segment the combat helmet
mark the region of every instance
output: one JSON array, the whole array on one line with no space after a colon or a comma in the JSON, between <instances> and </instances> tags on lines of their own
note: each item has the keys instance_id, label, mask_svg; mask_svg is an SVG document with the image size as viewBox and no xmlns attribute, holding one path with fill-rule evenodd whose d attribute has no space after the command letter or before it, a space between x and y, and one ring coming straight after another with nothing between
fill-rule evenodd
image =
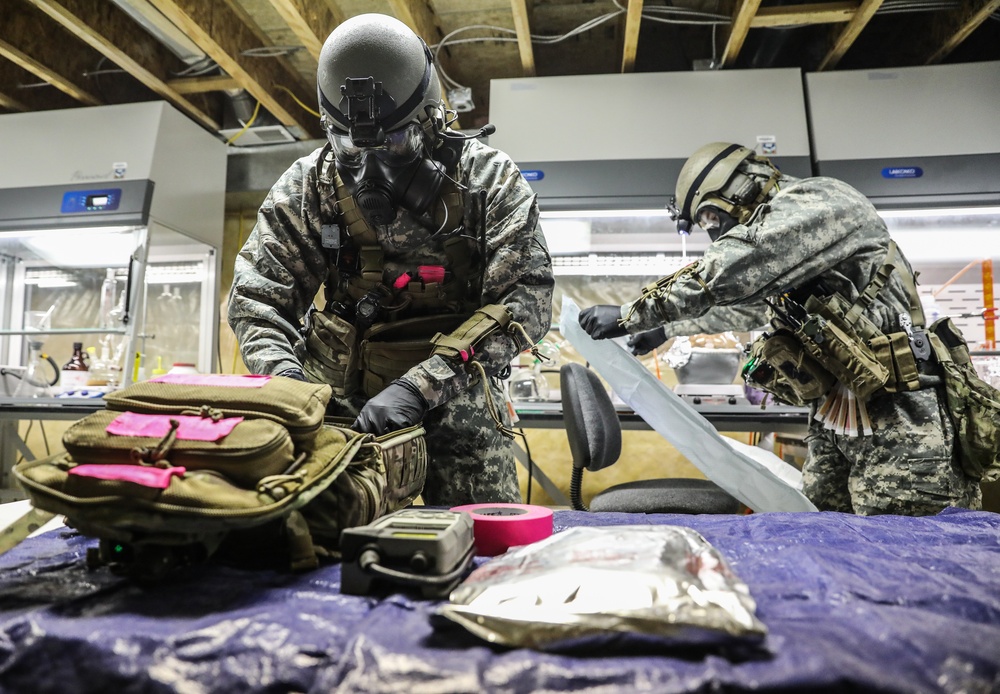
<instances>
[{"instance_id":1,"label":"combat helmet","mask_svg":"<svg viewBox=\"0 0 1000 694\"><path fill-rule=\"evenodd\" d=\"M322 47L317 74L318 99L323 126L327 132L349 133L357 146L378 146L384 142L385 134L412 122L420 123L428 135L433 136L443 126L444 109L439 78L433 64L432 55L425 42L401 21L386 15L370 13L356 16L341 23L329 36Z\"/></svg>"},{"instance_id":2,"label":"combat helmet","mask_svg":"<svg viewBox=\"0 0 1000 694\"><path fill-rule=\"evenodd\" d=\"M678 207L678 219L690 224L697 220L699 211L706 206L712 206L730 215L740 223L745 223L759 204L766 199L780 175L767 158L756 154L752 149L736 144L721 142L713 142L702 147L689 157L683 166L677 180L675 203Z\"/></svg>"}]
</instances>

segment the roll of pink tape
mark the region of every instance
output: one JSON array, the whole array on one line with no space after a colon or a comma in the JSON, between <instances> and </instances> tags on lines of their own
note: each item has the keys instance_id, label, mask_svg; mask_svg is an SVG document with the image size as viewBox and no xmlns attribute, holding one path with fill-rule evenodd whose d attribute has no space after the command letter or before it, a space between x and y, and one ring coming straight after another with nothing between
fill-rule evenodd
<instances>
[{"instance_id":1,"label":"roll of pink tape","mask_svg":"<svg viewBox=\"0 0 1000 694\"><path fill-rule=\"evenodd\" d=\"M474 536L477 554L481 556L494 556L504 553L511 547L528 544L551 536L553 529L553 511L547 508L531 505L504 503L474 504L453 507L452 511L466 512L472 515Z\"/></svg>"}]
</instances>

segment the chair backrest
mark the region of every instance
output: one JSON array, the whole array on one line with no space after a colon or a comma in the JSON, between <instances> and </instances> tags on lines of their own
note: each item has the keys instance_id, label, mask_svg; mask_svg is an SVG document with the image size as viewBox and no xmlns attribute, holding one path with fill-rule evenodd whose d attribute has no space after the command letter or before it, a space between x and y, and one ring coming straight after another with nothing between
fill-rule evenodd
<instances>
[{"instance_id":1,"label":"chair backrest","mask_svg":"<svg viewBox=\"0 0 1000 694\"><path fill-rule=\"evenodd\" d=\"M564 421L567 431L569 445L575 468L585 468L593 473L615 463L621 454L622 439L621 426L611 398L596 373L579 363L567 363L560 368L560 383Z\"/></svg>"}]
</instances>

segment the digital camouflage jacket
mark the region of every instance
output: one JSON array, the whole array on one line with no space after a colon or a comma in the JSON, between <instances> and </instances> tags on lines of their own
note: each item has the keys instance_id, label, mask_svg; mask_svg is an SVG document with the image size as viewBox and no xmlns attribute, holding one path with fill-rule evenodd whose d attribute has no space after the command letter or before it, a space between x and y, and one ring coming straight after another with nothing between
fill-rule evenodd
<instances>
[{"instance_id":1,"label":"digital camouflage jacket","mask_svg":"<svg viewBox=\"0 0 1000 694\"><path fill-rule=\"evenodd\" d=\"M332 159L320 163L321 148L293 163L274 185L259 210L257 224L236 259L227 315L247 367L252 373L272 374L301 366L296 353L301 319L306 314L327 276L332 253L321 245L322 226L336 224ZM536 197L508 155L472 139L465 144L454 178L471 193L464 195L465 234L475 243L478 221L472 213L474 195L486 189L486 258L479 305L502 304L535 342L550 330L553 281L550 256L540 226ZM375 228L386 268L449 264L433 226L402 209L393 224ZM474 376L437 355L411 368L403 378L418 387L431 407L444 403L469 386ZM476 358L491 376L501 372L525 345L508 333L494 333L477 347Z\"/></svg>"}]
</instances>

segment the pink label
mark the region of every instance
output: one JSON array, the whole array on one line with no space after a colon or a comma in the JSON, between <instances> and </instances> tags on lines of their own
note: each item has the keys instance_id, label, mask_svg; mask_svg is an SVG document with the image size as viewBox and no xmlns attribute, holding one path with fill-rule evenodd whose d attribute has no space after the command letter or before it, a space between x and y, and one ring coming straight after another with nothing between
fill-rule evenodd
<instances>
[{"instance_id":1,"label":"pink label","mask_svg":"<svg viewBox=\"0 0 1000 694\"><path fill-rule=\"evenodd\" d=\"M194 373L190 374L168 373L149 379L150 382L175 384L180 385L218 386L229 387L256 388L262 387L270 380L271 376L267 375L237 374L204 374Z\"/></svg>"},{"instance_id":2,"label":"pink label","mask_svg":"<svg viewBox=\"0 0 1000 694\"><path fill-rule=\"evenodd\" d=\"M170 481L174 475L182 476L187 470L183 467L160 468L156 467L129 465L117 465L83 464L70 469L68 474L98 479L128 482L151 488L165 489L169 487Z\"/></svg>"},{"instance_id":3,"label":"pink label","mask_svg":"<svg viewBox=\"0 0 1000 694\"><path fill-rule=\"evenodd\" d=\"M106 432L112 435L161 438L171 430L171 420L177 420L179 424L176 435L179 440L198 441L217 441L230 434L237 424L243 421L243 417L225 418L215 421L209 418L191 415L141 414L129 412L122 412L106 427Z\"/></svg>"}]
</instances>

